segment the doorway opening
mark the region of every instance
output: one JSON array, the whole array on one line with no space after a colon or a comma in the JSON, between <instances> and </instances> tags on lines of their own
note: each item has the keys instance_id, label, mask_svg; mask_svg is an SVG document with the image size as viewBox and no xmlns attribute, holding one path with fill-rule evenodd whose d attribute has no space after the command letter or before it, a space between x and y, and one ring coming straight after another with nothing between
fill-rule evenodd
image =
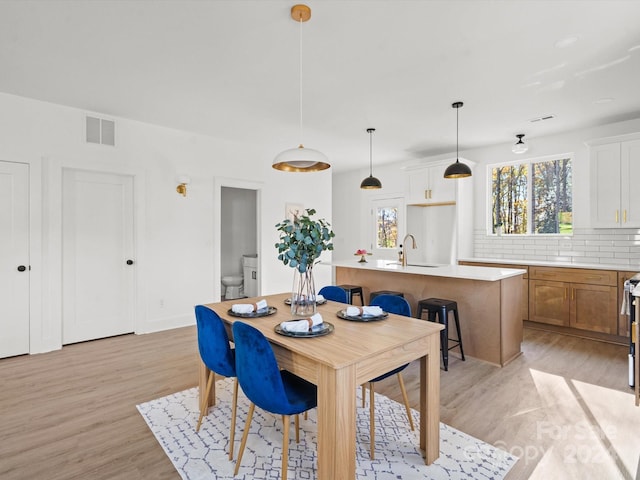
<instances>
[{"instance_id":1,"label":"doorway opening","mask_svg":"<svg viewBox=\"0 0 640 480\"><path fill-rule=\"evenodd\" d=\"M254 189L228 186L221 186L220 219L220 276L221 300L228 300L260 295L259 275L258 206L258 190Z\"/></svg>"}]
</instances>

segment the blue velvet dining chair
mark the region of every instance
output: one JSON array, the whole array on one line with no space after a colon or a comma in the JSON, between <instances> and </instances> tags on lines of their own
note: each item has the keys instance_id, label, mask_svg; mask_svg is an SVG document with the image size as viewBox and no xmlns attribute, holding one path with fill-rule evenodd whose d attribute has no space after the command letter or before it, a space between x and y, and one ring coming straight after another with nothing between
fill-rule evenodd
<instances>
[{"instance_id":1,"label":"blue velvet dining chair","mask_svg":"<svg viewBox=\"0 0 640 480\"><path fill-rule=\"evenodd\" d=\"M238 382L236 370L235 350L230 347L228 335L223 322L216 312L199 304L195 309L199 351L202 361L210 371L208 376L205 394L202 398L202 402L200 406L200 414L195 431L199 431L203 418L208 410L213 383L216 374L226 377L235 377L233 397L229 445L229 460L233 459L238 388Z\"/></svg>"},{"instance_id":2,"label":"blue velvet dining chair","mask_svg":"<svg viewBox=\"0 0 640 480\"><path fill-rule=\"evenodd\" d=\"M326 286L322 287L318 293L328 300L348 304L348 296L347 292L343 288L336 286Z\"/></svg>"},{"instance_id":3,"label":"blue velvet dining chair","mask_svg":"<svg viewBox=\"0 0 640 480\"><path fill-rule=\"evenodd\" d=\"M374 393L374 384L391 376L397 375L398 382L401 390L411 430L415 430L407 394L401 372L409 365L407 363L373 379L368 382L370 394L370 458L374 460L375 442L375 416ZM382 294L375 297L369 304L381 307L386 312L411 317L411 307L407 300L402 297L395 295ZM362 385L362 396L363 408L365 401L365 385Z\"/></svg>"},{"instance_id":4,"label":"blue velvet dining chair","mask_svg":"<svg viewBox=\"0 0 640 480\"><path fill-rule=\"evenodd\" d=\"M281 478L287 480L287 474L290 415L295 415L296 433L296 441L299 441L298 432L298 414L306 411L317 406L317 389L315 385L285 370L280 370L270 343L259 330L243 322L237 321L232 325L236 354L236 369L238 380L243 391L251 402L241 443L234 474L237 475L246 443L255 406L272 413L282 415L283 428L282 469Z\"/></svg>"}]
</instances>

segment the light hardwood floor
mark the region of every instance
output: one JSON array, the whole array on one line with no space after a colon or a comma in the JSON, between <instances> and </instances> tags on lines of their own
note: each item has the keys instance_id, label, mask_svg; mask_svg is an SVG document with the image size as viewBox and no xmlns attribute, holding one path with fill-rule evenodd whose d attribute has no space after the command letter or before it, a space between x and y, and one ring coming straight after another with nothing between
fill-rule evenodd
<instances>
[{"instance_id":1,"label":"light hardwood floor","mask_svg":"<svg viewBox=\"0 0 640 480\"><path fill-rule=\"evenodd\" d=\"M41 479L180 479L136 409L136 404L197 385L197 353L195 328L191 327L140 336L130 335L67 346L60 351L0 360L0 478L4 480ZM521 459L508 476L509 480L558 478L637 479L640 450L640 412L627 385L627 351L624 347L561 335L526 329L522 355L503 369L472 359L462 362L452 353L448 372L441 371L441 420L467 433L518 455ZM414 362L404 374L412 405L418 405L417 366ZM400 401L396 380L392 378L377 387L377 391Z\"/></svg>"}]
</instances>

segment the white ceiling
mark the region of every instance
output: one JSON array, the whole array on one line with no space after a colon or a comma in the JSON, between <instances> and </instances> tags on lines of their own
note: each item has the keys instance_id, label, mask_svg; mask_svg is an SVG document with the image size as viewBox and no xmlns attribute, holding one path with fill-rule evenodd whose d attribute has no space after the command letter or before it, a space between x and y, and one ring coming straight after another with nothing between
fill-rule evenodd
<instances>
[{"instance_id":1,"label":"white ceiling","mask_svg":"<svg viewBox=\"0 0 640 480\"><path fill-rule=\"evenodd\" d=\"M514 141L518 132L533 143L537 137L640 116L640 1L551 0L343 1L318 0L306 2L312 9L312 19L302 25L303 60L303 143L327 154L335 171L369 167L368 127L376 128L373 141L374 165L455 151L456 117L450 103L460 100L460 149ZM268 162L280 151L300 143L298 105L300 25L290 18L291 1L274 0L192 1L46 1L0 0L0 91L97 112L260 145ZM577 40L561 49L556 43L571 36ZM555 119L534 123L529 120L552 113Z\"/></svg>"}]
</instances>

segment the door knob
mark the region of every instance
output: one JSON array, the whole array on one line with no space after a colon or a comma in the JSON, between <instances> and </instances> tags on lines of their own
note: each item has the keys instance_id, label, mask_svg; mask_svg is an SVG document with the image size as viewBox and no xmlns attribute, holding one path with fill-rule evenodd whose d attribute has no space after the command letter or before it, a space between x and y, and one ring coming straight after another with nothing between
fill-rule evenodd
<instances>
[{"instance_id":1,"label":"door knob","mask_svg":"<svg viewBox=\"0 0 640 480\"><path fill-rule=\"evenodd\" d=\"M126 262L127 265L131 265L135 262L133 260L129 259Z\"/></svg>"},{"instance_id":2,"label":"door knob","mask_svg":"<svg viewBox=\"0 0 640 480\"><path fill-rule=\"evenodd\" d=\"M17 270L20 272L24 272L26 269L27 268L23 265L21 265L17 267Z\"/></svg>"}]
</instances>

